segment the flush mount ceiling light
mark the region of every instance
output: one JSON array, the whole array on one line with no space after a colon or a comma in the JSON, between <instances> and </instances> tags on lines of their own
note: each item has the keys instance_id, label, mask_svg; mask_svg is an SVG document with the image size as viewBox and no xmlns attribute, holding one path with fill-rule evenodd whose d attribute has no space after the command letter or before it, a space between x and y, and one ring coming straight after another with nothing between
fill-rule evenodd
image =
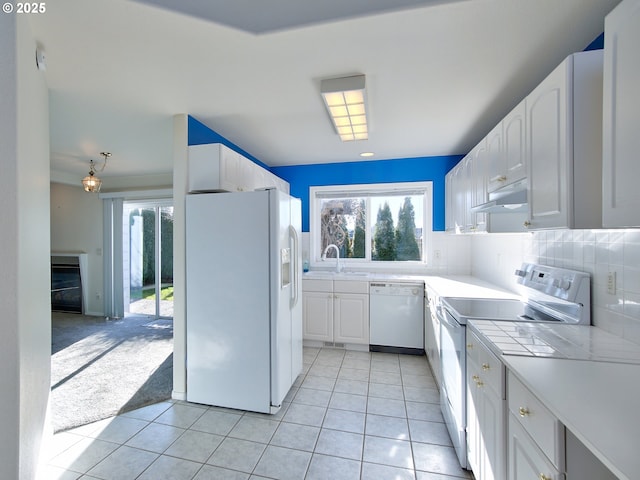
<instances>
[{"instance_id":1,"label":"flush mount ceiling light","mask_svg":"<svg viewBox=\"0 0 640 480\"><path fill-rule=\"evenodd\" d=\"M368 130L366 114L365 74L346 77L321 80L321 94L335 129L342 141L368 140Z\"/></svg>"},{"instance_id":2,"label":"flush mount ceiling light","mask_svg":"<svg viewBox=\"0 0 640 480\"><path fill-rule=\"evenodd\" d=\"M89 175L85 177L82 181L83 188L86 192L95 193L99 192L102 184L102 180L95 176L96 169L94 160L90 160L90 168ZM108 152L103 152L99 153L104 157L104 162L102 166L99 171L102 172L106 166L107 160L112 154Z\"/></svg>"}]
</instances>

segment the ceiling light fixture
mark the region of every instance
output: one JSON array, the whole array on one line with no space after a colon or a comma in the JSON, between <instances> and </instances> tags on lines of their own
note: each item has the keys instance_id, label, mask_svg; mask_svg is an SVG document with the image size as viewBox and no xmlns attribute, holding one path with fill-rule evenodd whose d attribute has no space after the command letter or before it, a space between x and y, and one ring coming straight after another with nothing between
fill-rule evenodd
<instances>
[{"instance_id":1,"label":"ceiling light fixture","mask_svg":"<svg viewBox=\"0 0 640 480\"><path fill-rule=\"evenodd\" d=\"M321 80L321 94L335 129L342 141L368 140L368 128L366 115L365 74L346 77Z\"/></svg>"},{"instance_id":2,"label":"ceiling light fixture","mask_svg":"<svg viewBox=\"0 0 640 480\"><path fill-rule=\"evenodd\" d=\"M102 180L95 176L96 169L94 160L90 160L90 168L89 175L85 177L82 181L83 188L86 192L95 193L99 192L102 184ZM102 172L106 168L107 160L112 154L108 152L99 152L104 158L104 162L102 166L99 171Z\"/></svg>"},{"instance_id":3,"label":"ceiling light fixture","mask_svg":"<svg viewBox=\"0 0 640 480\"><path fill-rule=\"evenodd\" d=\"M369 157L371 157L375 155L374 152L364 152L360 153L360 156L364 158Z\"/></svg>"}]
</instances>

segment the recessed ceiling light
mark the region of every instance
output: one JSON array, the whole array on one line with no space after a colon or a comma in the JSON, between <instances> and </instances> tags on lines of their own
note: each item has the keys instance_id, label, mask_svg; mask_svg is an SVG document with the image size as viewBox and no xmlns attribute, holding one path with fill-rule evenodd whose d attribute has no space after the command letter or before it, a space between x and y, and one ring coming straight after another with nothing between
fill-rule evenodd
<instances>
[{"instance_id":1,"label":"recessed ceiling light","mask_svg":"<svg viewBox=\"0 0 640 480\"><path fill-rule=\"evenodd\" d=\"M374 156L374 153L372 152L364 152L360 153L360 156L363 157L370 157Z\"/></svg>"}]
</instances>

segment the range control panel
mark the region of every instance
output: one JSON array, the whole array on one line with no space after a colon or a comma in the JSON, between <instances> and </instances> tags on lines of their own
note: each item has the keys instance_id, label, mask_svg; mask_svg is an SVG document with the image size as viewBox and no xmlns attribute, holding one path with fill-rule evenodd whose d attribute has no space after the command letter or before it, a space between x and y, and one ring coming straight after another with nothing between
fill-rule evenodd
<instances>
[{"instance_id":1,"label":"range control panel","mask_svg":"<svg viewBox=\"0 0 640 480\"><path fill-rule=\"evenodd\" d=\"M556 267L527 263L523 263L520 269L515 271L517 283L529 289L540 292L546 295L570 302L588 306L590 303L590 276L588 273Z\"/></svg>"}]
</instances>

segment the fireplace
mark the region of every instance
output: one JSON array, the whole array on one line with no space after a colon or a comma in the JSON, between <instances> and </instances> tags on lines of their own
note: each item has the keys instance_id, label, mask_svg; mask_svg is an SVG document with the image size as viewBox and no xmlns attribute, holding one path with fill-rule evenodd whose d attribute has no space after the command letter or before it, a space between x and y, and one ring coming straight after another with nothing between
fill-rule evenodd
<instances>
[{"instance_id":1,"label":"fireplace","mask_svg":"<svg viewBox=\"0 0 640 480\"><path fill-rule=\"evenodd\" d=\"M51 257L51 305L52 311L75 313L81 314L84 313L85 300L85 294L83 286L85 265L86 263L86 254L53 254Z\"/></svg>"}]
</instances>

